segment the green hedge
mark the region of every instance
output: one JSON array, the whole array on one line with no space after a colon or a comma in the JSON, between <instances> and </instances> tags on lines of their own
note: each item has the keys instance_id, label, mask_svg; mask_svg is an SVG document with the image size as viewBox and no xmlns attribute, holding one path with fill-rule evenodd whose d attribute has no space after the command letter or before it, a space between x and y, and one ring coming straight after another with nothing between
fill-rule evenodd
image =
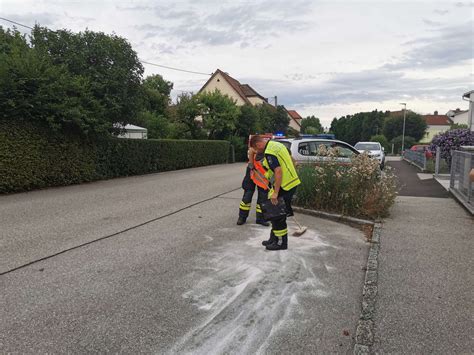
<instances>
[{"instance_id":1,"label":"green hedge","mask_svg":"<svg viewBox=\"0 0 474 355\"><path fill-rule=\"evenodd\" d=\"M225 163L228 159L229 141L166 140L145 140L106 138L97 141L52 132L47 128L24 123L16 124L3 121L0 124L0 193L16 192L53 186L67 185L103 179L165 171Z\"/></svg>"}]
</instances>

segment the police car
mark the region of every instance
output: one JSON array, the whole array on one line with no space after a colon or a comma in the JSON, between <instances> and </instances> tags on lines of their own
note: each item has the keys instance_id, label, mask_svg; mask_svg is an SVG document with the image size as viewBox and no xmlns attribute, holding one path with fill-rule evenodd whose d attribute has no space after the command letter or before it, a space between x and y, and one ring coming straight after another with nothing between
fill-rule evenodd
<instances>
[{"instance_id":1,"label":"police car","mask_svg":"<svg viewBox=\"0 0 474 355\"><path fill-rule=\"evenodd\" d=\"M341 163L346 164L350 163L352 158L356 155L361 154L354 147L347 143L334 139L312 138L298 138L294 139L278 139L277 141L285 145L289 149L294 160L299 163L314 163L323 162L330 159L326 157L318 154L319 148L322 145L329 149L330 148L337 148L338 152L338 156L336 160Z\"/></svg>"}]
</instances>

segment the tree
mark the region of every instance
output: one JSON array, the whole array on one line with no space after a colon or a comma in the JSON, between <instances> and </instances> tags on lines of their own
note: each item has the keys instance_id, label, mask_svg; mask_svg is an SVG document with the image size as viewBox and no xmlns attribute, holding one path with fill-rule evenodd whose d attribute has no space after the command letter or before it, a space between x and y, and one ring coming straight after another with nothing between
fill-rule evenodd
<instances>
[{"instance_id":1,"label":"tree","mask_svg":"<svg viewBox=\"0 0 474 355\"><path fill-rule=\"evenodd\" d=\"M148 129L148 138L168 138L176 133L175 125L170 118L170 112L169 107L171 102L170 95L173 85L173 83L167 81L160 75L156 74L147 77L143 82L141 86L142 92L142 110L137 116L137 117L130 120L131 123L144 127Z\"/></svg>"},{"instance_id":2,"label":"tree","mask_svg":"<svg viewBox=\"0 0 474 355\"><path fill-rule=\"evenodd\" d=\"M240 137L244 137L246 139L251 134L256 132L259 118L258 110L254 106L246 104L240 107L240 113L236 123L235 135Z\"/></svg>"},{"instance_id":3,"label":"tree","mask_svg":"<svg viewBox=\"0 0 474 355\"><path fill-rule=\"evenodd\" d=\"M164 115L171 101L170 96L171 91L173 87L173 83L165 80L161 75L157 74L146 77L142 84L144 105L144 109L145 109L159 115Z\"/></svg>"},{"instance_id":4,"label":"tree","mask_svg":"<svg viewBox=\"0 0 474 355\"><path fill-rule=\"evenodd\" d=\"M300 132L299 132L295 129L291 127L288 127L287 132L287 137L292 138L298 137Z\"/></svg>"},{"instance_id":5,"label":"tree","mask_svg":"<svg viewBox=\"0 0 474 355\"><path fill-rule=\"evenodd\" d=\"M324 131L320 121L321 120L313 115L305 118L301 121L301 133L316 134L321 133ZM309 127L313 128L310 133L307 131Z\"/></svg>"},{"instance_id":6,"label":"tree","mask_svg":"<svg viewBox=\"0 0 474 355\"><path fill-rule=\"evenodd\" d=\"M161 115L156 115L155 113L148 111L143 111L139 113L138 117L142 126L148 129L147 136L150 139L156 139L169 138L170 134L171 134L173 129L172 124L165 116Z\"/></svg>"},{"instance_id":7,"label":"tree","mask_svg":"<svg viewBox=\"0 0 474 355\"><path fill-rule=\"evenodd\" d=\"M310 126L306 128L306 132L304 133L314 135L321 133L318 129L312 126Z\"/></svg>"},{"instance_id":8,"label":"tree","mask_svg":"<svg viewBox=\"0 0 474 355\"><path fill-rule=\"evenodd\" d=\"M381 133L385 117L384 113L377 110L369 112L362 112L351 115L344 116L338 119L334 118L331 124L330 131L335 134L337 138L352 144L354 144L360 141L365 141L369 140L371 136L376 135Z\"/></svg>"},{"instance_id":9,"label":"tree","mask_svg":"<svg viewBox=\"0 0 474 355\"><path fill-rule=\"evenodd\" d=\"M279 105L273 117L273 119L272 124L270 128L272 128L271 132L280 132L284 134L286 134L290 120L288 113L284 106L280 105Z\"/></svg>"},{"instance_id":10,"label":"tree","mask_svg":"<svg viewBox=\"0 0 474 355\"><path fill-rule=\"evenodd\" d=\"M204 92L198 95L197 98L200 104L201 113L203 118L203 126L208 132L209 139L229 139L233 134L236 128L237 120L241 111L233 99L226 95L224 95L216 89L214 92Z\"/></svg>"},{"instance_id":11,"label":"tree","mask_svg":"<svg viewBox=\"0 0 474 355\"><path fill-rule=\"evenodd\" d=\"M102 120L105 110L103 103L96 99L90 89L90 81L82 76L72 75L64 65L55 65L49 56L29 46L27 39L16 31L5 31L0 27L0 119L33 121L57 130L61 129L71 132L79 132L84 134L105 132L111 127L111 123Z\"/></svg>"},{"instance_id":12,"label":"tree","mask_svg":"<svg viewBox=\"0 0 474 355\"><path fill-rule=\"evenodd\" d=\"M205 137L202 130L202 125L198 118L201 114L201 109L198 97L185 93L178 96L174 115L175 121L182 129L180 136L192 139L199 139Z\"/></svg>"},{"instance_id":13,"label":"tree","mask_svg":"<svg viewBox=\"0 0 474 355\"><path fill-rule=\"evenodd\" d=\"M395 154L399 154L401 153L402 145L402 136L398 136L393 139L392 140L391 142L394 146L394 150ZM410 149L413 145L415 145L417 141L412 137L410 136L405 136L404 139L404 149L406 150Z\"/></svg>"},{"instance_id":14,"label":"tree","mask_svg":"<svg viewBox=\"0 0 474 355\"><path fill-rule=\"evenodd\" d=\"M419 141L424 135L427 125L425 121L422 116L411 111L406 111L405 130L405 136L409 136L414 137L415 141ZM383 129L383 133L387 138L387 139L391 140L398 136L401 136L403 132L403 112L402 114L392 115L389 114L385 121Z\"/></svg>"},{"instance_id":15,"label":"tree","mask_svg":"<svg viewBox=\"0 0 474 355\"><path fill-rule=\"evenodd\" d=\"M273 122L276 111L275 107L269 104L263 103L265 104L259 105L256 107L258 114L258 120L256 132L263 133L273 132Z\"/></svg>"},{"instance_id":16,"label":"tree","mask_svg":"<svg viewBox=\"0 0 474 355\"><path fill-rule=\"evenodd\" d=\"M141 108L141 80L143 72L143 67L138 58L137 54L127 40L116 35L108 35L101 32L95 32L87 30L83 32L75 33L65 30L51 31L43 27L35 26L31 34L31 44L35 51L43 58L49 58L53 65L65 69L72 77L74 81L82 83L87 89L91 97L99 103L100 110L91 113L89 125L96 125L101 128L105 126L112 129L114 123L126 123L137 115ZM72 97L76 94L66 92L63 97Z\"/></svg>"}]
</instances>

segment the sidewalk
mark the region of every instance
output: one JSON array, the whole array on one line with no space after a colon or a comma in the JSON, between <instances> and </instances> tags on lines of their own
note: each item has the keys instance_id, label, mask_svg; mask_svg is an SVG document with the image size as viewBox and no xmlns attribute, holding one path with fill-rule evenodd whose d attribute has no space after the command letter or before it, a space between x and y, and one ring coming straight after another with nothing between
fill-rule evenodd
<instances>
[{"instance_id":1,"label":"sidewalk","mask_svg":"<svg viewBox=\"0 0 474 355\"><path fill-rule=\"evenodd\" d=\"M437 198L400 196L393 208L391 217L386 220L382 228L381 247L379 255L378 288L375 323L375 343L372 349L377 353L393 353L414 354L431 353L448 354L471 353L474 346L472 335L473 323L472 319L473 309L472 291L474 287L472 252L474 245L474 221L452 198Z\"/></svg>"}]
</instances>

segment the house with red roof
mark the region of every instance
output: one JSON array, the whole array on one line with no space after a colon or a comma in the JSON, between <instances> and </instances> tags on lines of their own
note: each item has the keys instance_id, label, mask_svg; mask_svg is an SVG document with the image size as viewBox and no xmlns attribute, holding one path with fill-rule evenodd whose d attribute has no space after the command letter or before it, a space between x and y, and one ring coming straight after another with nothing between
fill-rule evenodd
<instances>
[{"instance_id":1,"label":"house with red roof","mask_svg":"<svg viewBox=\"0 0 474 355\"><path fill-rule=\"evenodd\" d=\"M218 68L200 90L199 92L213 92L217 90L233 99L237 105L241 106L246 104L255 105L267 103L267 99L261 95L248 84L242 84L227 73L219 69Z\"/></svg>"},{"instance_id":2,"label":"house with red roof","mask_svg":"<svg viewBox=\"0 0 474 355\"><path fill-rule=\"evenodd\" d=\"M434 136L438 134L449 130L453 122L447 115L439 115L437 110L433 114L421 115L427 124L427 128L424 137L420 141L420 143L430 143L434 137Z\"/></svg>"},{"instance_id":3,"label":"house with red roof","mask_svg":"<svg viewBox=\"0 0 474 355\"><path fill-rule=\"evenodd\" d=\"M287 110L290 120L289 126L299 132L300 132L301 128L301 124L302 118L295 110Z\"/></svg>"},{"instance_id":4,"label":"house with red roof","mask_svg":"<svg viewBox=\"0 0 474 355\"><path fill-rule=\"evenodd\" d=\"M217 90L233 99L239 107L240 106L247 104L254 106L264 104L269 104L267 98L261 95L248 84L242 84L236 79L230 76L227 72L217 69L199 91L199 93L204 92L213 92ZM288 110L288 116L290 120L289 126L299 132L301 127L301 121L302 117L294 110Z\"/></svg>"}]
</instances>

